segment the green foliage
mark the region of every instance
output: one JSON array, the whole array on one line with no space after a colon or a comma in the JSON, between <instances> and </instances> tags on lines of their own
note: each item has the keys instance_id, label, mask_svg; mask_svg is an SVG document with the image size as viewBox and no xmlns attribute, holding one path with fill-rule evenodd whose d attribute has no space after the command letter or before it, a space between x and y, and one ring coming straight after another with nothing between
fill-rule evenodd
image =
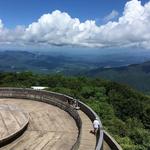
<instances>
[{"instance_id":1,"label":"green foliage","mask_svg":"<svg viewBox=\"0 0 150 150\"><path fill-rule=\"evenodd\" d=\"M141 64L133 65L119 67L109 68L97 68L89 71L84 74L87 75L91 77L100 77L109 80L115 81L121 83L130 85L130 86L146 93L149 93L150 89L150 61L142 63Z\"/></svg>"},{"instance_id":2,"label":"green foliage","mask_svg":"<svg viewBox=\"0 0 150 150\"><path fill-rule=\"evenodd\" d=\"M142 146L136 145L135 145L132 140L128 137L124 137L114 136L121 145L123 149L124 150L145 150L147 149Z\"/></svg>"},{"instance_id":3,"label":"green foliage","mask_svg":"<svg viewBox=\"0 0 150 150\"><path fill-rule=\"evenodd\" d=\"M41 86L45 86L49 87L49 90L62 93L78 98L87 104L99 115L101 119L105 129L120 143L124 150L145 150L150 149L150 97L145 96L142 94L132 89L127 86L118 84L118 83L108 81L97 78L98 79L93 79L82 77L65 77L61 75L37 75L30 72L24 72L20 73L0 73L0 86L26 87L30 87L34 85Z\"/></svg>"}]
</instances>

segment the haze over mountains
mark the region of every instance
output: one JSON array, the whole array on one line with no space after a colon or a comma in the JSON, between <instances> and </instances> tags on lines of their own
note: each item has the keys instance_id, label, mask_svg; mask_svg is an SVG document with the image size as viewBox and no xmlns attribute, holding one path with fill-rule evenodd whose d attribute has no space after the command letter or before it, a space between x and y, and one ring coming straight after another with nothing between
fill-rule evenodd
<instances>
[{"instance_id":1,"label":"haze over mountains","mask_svg":"<svg viewBox=\"0 0 150 150\"><path fill-rule=\"evenodd\" d=\"M0 72L14 72L31 71L37 73L58 73L68 75L83 75L93 77L100 77L111 80L131 85L133 87L143 91L150 91L150 53L136 53L135 55L131 52L101 54L103 53L92 54L88 53L84 54L76 54L61 52L63 53L51 52L45 52L13 51L0 51Z\"/></svg>"},{"instance_id":2,"label":"haze over mountains","mask_svg":"<svg viewBox=\"0 0 150 150\"><path fill-rule=\"evenodd\" d=\"M13 71L17 72L24 71L32 71L38 73L62 73L68 75L74 75L102 67L105 68L110 68L114 67L127 66L130 64L141 63L150 60L150 53L143 53L143 56L141 53L137 53L133 55L134 54L130 52L118 53L102 53L98 52L93 54L89 53L80 53L56 52L41 52L35 51L31 52L27 51L12 51L8 50L10 51L0 51L0 71L3 72L8 72Z\"/></svg>"},{"instance_id":3,"label":"haze over mountains","mask_svg":"<svg viewBox=\"0 0 150 150\"><path fill-rule=\"evenodd\" d=\"M137 89L145 92L149 92L150 90L150 61L144 63L131 65L122 67L114 68L100 68L92 70L91 70L88 72L86 74L91 77L101 77L105 79L110 79L108 80L116 81L118 82L127 84Z\"/></svg>"},{"instance_id":4,"label":"haze over mountains","mask_svg":"<svg viewBox=\"0 0 150 150\"><path fill-rule=\"evenodd\" d=\"M75 58L71 55L66 55L59 53L39 52L19 51L1 51L0 54L0 71L3 72L12 72L31 71L37 73L61 73L65 72L70 71L71 74L73 74L77 71L76 69L78 68L78 73L79 72L90 67L90 65L93 69L96 65L94 61L91 65L90 62L92 61L83 59L82 60L80 56L76 56Z\"/></svg>"}]
</instances>

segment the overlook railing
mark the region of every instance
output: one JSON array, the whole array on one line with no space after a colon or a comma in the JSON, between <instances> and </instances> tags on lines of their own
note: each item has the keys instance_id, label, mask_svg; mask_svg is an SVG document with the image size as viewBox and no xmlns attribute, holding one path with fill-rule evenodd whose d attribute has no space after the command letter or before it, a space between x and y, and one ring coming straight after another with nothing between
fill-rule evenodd
<instances>
[{"instance_id":1,"label":"overlook railing","mask_svg":"<svg viewBox=\"0 0 150 150\"><path fill-rule=\"evenodd\" d=\"M79 131L78 136L76 142L72 147L72 150L77 150L79 146L80 142L81 130L82 126L82 122L79 115L76 110L71 107L70 106L66 98L65 97L55 93L44 91L39 91L30 89L14 88L0 88L0 98L13 98L20 99L20 98L24 99L28 99L42 102L50 104L58 107L63 110L67 112L72 116L75 121ZM17 139L17 137L20 135L15 135ZM7 143L9 143L9 138Z\"/></svg>"},{"instance_id":2,"label":"overlook railing","mask_svg":"<svg viewBox=\"0 0 150 150\"><path fill-rule=\"evenodd\" d=\"M123 150L120 145L116 142L114 138L109 135L110 134L105 131L104 132L104 141L109 145L112 150Z\"/></svg>"},{"instance_id":3,"label":"overlook railing","mask_svg":"<svg viewBox=\"0 0 150 150\"><path fill-rule=\"evenodd\" d=\"M44 102L50 104L51 104L60 108L67 112L73 117L76 122L79 132L77 140L75 144L73 145L72 150L76 150L79 148L80 142L80 138L82 126L82 122L76 110L72 107L71 108L69 104L73 102L75 99L69 96L62 94L54 92L50 92L41 90L36 90L25 88L0 88L0 98L18 98L34 100ZM98 116L92 109L82 102L78 100L78 104L80 108L91 120L92 122L97 117L100 123L100 130L98 131L97 142L95 149L96 150L103 150L103 140L106 139L109 143L107 144L112 145L113 145L112 150L114 147L114 150L119 150L121 149L117 149L118 144L115 148L116 143L114 142L116 141L112 141L108 133L104 132L102 126L101 122Z\"/></svg>"}]
</instances>

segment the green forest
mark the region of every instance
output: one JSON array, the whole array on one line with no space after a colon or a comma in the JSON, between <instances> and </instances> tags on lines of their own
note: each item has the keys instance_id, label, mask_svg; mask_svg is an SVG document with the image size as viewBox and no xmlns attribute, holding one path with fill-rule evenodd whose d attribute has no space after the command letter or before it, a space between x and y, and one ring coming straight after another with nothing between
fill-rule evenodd
<instances>
[{"instance_id":1,"label":"green forest","mask_svg":"<svg viewBox=\"0 0 150 150\"><path fill-rule=\"evenodd\" d=\"M131 88L126 85L119 84L115 82L104 80L100 78L75 77L66 77L62 75L44 75L34 74L31 72L24 72L20 73L0 73L0 87L23 87L40 86L44 86L48 87L48 90L63 93L79 99L90 106L100 117L101 120L104 127L117 141L121 145L124 150L150 150L150 97L139 92Z\"/></svg>"}]
</instances>

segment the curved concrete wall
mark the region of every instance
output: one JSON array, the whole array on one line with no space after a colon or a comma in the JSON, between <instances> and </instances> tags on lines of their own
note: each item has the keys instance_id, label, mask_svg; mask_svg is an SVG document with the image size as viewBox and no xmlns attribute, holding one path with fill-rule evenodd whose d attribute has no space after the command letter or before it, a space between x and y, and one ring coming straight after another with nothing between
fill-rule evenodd
<instances>
[{"instance_id":1,"label":"curved concrete wall","mask_svg":"<svg viewBox=\"0 0 150 150\"><path fill-rule=\"evenodd\" d=\"M104 139L109 146L110 146L112 150L123 150L119 144L114 140L114 138L109 135L109 132L108 134L105 130L104 133Z\"/></svg>"},{"instance_id":2,"label":"curved concrete wall","mask_svg":"<svg viewBox=\"0 0 150 150\"><path fill-rule=\"evenodd\" d=\"M13 141L17 138L23 134L27 127L29 122L29 118L28 120L22 128L18 131L14 133L13 133L10 135L0 140L0 148L8 144Z\"/></svg>"},{"instance_id":3,"label":"curved concrete wall","mask_svg":"<svg viewBox=\"0 0 150 150\"><path fill-rule=\"evenodd\" d=\"M57 106L62 109L66 111L75 119L79 132L78 138L76 142L72 148L72 150L77 150L79 146L80 142L80 136L82 124L82 122L78 114L69 104L73 102L74 100L72 97L62 94L54 92L42 91L35 90L31 89L23 88L0 88L0 98L17 98L30 99L47 103ZM103 140L107 140L106 141L111 148L113 150L122 150L118 144L107 132L103 131L102 125L100 120L97 114L88 106L82 102L80 101L78 101L80 109L91 119L92 122L97 117L100 123L100 130L98 131L97 142L95 149L96 150L103 150Z\"/></svg>"},{"instance_id":4,"label":"curved concrete wall","mask_svg":"<svg viewBox=\"0 0 150 150\"><path fill-rule=\"evenodd\" d=\"M79 131L78 136L76 143L72 146L72 150L77 150L79 146L80 142L80 134L82 126L82 122L79 115L75 109L74 111L73 107L70 107L66 98L61 96L62 95L57 95L56 93L52 93L45 91L38 91L30 89L12 88L0 88L0 98L16 98L20 99L20 98L33 100L38 101L44 102L58 107L69 113L74 119L75 120ZM16 133L11 139L13 140L7 139L5 140L0 143L2 146L9 143L10 142L18 137L19 137L20 133ZM23 134L23 131L22 132Z\"/></svg>"}]
</instances>

